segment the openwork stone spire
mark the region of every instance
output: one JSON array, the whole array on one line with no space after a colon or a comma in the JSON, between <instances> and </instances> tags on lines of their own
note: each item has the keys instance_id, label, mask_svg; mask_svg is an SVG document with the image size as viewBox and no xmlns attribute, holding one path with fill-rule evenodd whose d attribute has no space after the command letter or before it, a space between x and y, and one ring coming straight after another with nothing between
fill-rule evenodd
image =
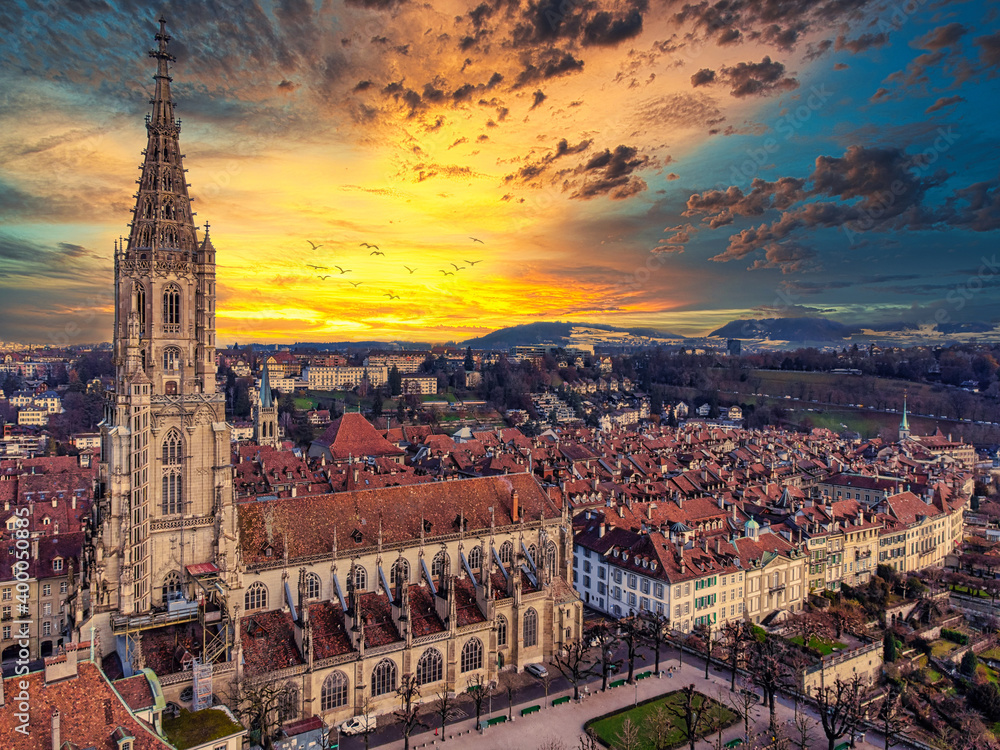
<instances>
[{"instance_id":1,"label":"openwork stone spire","mask_svg":"<svg viewBox=\"0 0 1000 750\"><path fill-rule=\"evenodd\" d=\"M150 102L153 111L145 118L148 137L136 201L126 253L133 258L143 252L168 251L194 254L197 248L196 235L179 144L181 121L174 118L174 105L171 98L169 64L176 59L166 50L171 37L166 32L166 21L161 17L159 31L155 36L157 47L149 52L149 56L157 60L154 95Z\"/></svg>"}]
</instances>

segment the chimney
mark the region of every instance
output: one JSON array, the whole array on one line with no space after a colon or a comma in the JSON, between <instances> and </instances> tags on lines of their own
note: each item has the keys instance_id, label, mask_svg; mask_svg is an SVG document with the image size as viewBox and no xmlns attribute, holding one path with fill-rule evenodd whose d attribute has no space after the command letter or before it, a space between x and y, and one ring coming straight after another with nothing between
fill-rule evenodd
<instances>
[{"instance_id":1,"label":"chimney","mask_svg":"<svg viewBox=\"0 0 1000 750\"><path fill-rule=\"evenodd\" d=\"M702 544L703 552L708 552L708 541L707 537L702 537Z\"/></svg>"},{"instance_id":2,"label":"chimney","mask_svg":"<svg viewBox=\"0 0 1000 750\"><path fill-rule=\"evenodd\" d=\"M517 490L513 490L511 495L512 505L512 520L516 522L519 518L520 513L519 504L519 496Z\"/></svg>"},{"instance_id":3,"label":"chimney","mask_svg":"<svg viewBox=\"0 0 1000 750\"><path fill-rule=\"evenodd\" d=\"M52 750L60 750L61 745L60 728L60 713L58 708L54 708L51 717L51 726Z\"/></svg>"},{"instance_id":4,"label":"chimney","mask_svg":"<svg viewBox=\"0 0 1000 750\"><path fill-rule=\"evenodd\" d=\"M649 503L647 506L647 518L652 521L652 512L656 509L657 505L656 503Z\"/></svg>"},{"instance_id":5,"label":"chimney","mask_svg":"<svg viewBox=\"0 0 1000 750\"><path fill-rule=\"evenodd\" d=\"M45 659L44 668L44 679L47 684L71 677L76 677L78 669L77 660L79 643L67 643L54 655Z\"/></svg>"},{"instance_id":6,"label":"chimney","mask_svg":"<svg viewBox=\"0 0 1000 750\"><path fill-rule=\"evenodd\" d=\"M721 539L720 537L716 537L716 541L715 550L716 554L719 555L721 554Z\"/></svg>"},{"instance_id":7,"label":"chimney","mask_svg":"<svg viewBox=\"0 0 1000 750\"><path fill-rule=\"evenodd\" d=\"M605 522L602 521L599 526L599 538L602 538L605 534L606 530L606 526Z\"/></svg>"}]
</instances>

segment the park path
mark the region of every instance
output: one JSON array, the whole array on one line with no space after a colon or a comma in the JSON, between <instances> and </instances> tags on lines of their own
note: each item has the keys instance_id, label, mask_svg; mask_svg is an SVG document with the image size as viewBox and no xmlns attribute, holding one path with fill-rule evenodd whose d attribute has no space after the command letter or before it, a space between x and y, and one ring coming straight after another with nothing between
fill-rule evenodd
<instances>
[{"instance_id":1,"label":"park path","mask_svg":"<svg viewBox=\"0 0 1000 750\"><path fill-rule=\"evenodd\" d=\"M529 701L514 704L514 721L490 727L481 734L475 727L475 716L448 725L444 739L431 730L410 736L410 749L447 748L479 750L535 750L555 741L561 742L565 750L574 750L587 720L675 690L693 682L698 691L718 700L726 704L730 683L728 670L711 669L709 679L704 677L704 661L685 653L683 665L671 676L652 677L600 693L590 684L591 693L578 704L571 701L555 707L551 706L552 699L572 694L572 690L553 691L547 701ZM778 723L790 729L796 711L790 698L780 697L777 701L776 712ZM766 728L768 716L766 709L758 704L754 722L755 729L761 731ZM811 732L813 748L826 748L827 741L818 723ZM880 736L873 744L870 731L867 740L856 744L860 750L881 750L883 746ZM376 734L372 739L372 746L389 750L400 750L404 747L402 739L376 745L378 738ZM742 735L743 723L739 723L722 732L724 743ZM506 700L494 700L492 717L507 713ZM715 735L697 742L699 750L714 748L716 739ZM539 704L543 709L527 716L520 716L520 709ZM677 660L673 658L662 662L662 667L677 667ZM806 711L815 720L817 715L812 708ZM645 671L637 666L636 673ZM488 718L484 707L483 719Z\"/></svg>"}]
</instances>

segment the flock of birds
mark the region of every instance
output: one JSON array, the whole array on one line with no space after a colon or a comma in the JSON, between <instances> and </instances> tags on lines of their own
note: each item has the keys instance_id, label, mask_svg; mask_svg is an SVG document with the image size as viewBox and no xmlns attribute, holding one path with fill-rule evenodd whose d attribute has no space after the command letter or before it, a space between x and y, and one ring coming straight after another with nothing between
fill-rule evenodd
<instances>
[{"instance_id":1,"label":"flock of birds","mask_svg":"<svg viewBox=\"0 0 1000 750\"><path fill-rule=\"evenodd\" d=\"M469 266L460 266L455 263L449 263L455 270L437 269L446 277L455 275L462 270L473 267L483 260L467 260L462 261ZM336 265L329 267L311 264L306 264L306 266L318 272L336 269L340 277L352 272L352 269L346 268ZM385 252L381 251L378 245L362 241L359 245L370 250L369 256L380 256L385 257ZM382 295L388 297L390 301L401 299L400 296L387 291ZM317 277L322 280L339 277L333 274L324 274L316 273ZM307 239L314 252L324 246ZM412 268L404 264L403 266L412 276L418 268ZM357 282L346 280L350 284L356 288L362 285L362 281ZM469 237L475 243L486 244L483 240L473 237Z\"/></svg>"}]
</instances>

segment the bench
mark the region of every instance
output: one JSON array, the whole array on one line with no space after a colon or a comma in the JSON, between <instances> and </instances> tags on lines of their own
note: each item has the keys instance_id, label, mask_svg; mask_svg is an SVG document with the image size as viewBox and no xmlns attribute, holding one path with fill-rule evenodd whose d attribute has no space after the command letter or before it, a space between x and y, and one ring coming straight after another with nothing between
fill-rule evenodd
<instances>
[{"instance_id":1,"label":"bench","mask_svg":"<svg viewBox=\"0 0 1000 750\"><path fill-rule=\"evenodd\" d=\"M626 684L627 680L625 679L620 679L610 683L610 688L614 688L622 686Z\"/></svg>"},{"instance_id":2,"label":"bench","mask_svg":"<svg viewBox=\"0 0 1000 750\"><path fill-rule=\"evenodd\" d=\"M488 720L487 720L486 724L488 727L504 723L508 720L506 715L501 715Z\"/></svg>"},{"instance_id":3,"label":"bench","mask_svg":"<svg viewBox=\"0 0 1000 750\"><path fill-rule=\"evenodd\" d=\"M636 675L636 680L640 680L648 678L652 676L652 672L651 671L647 671Z\"/></svg>"},{"instance_id":4,"label":"bench","mask_svg":"<svg viewBox=\"0 0 1000 750\"><path fill-rule=\"evenodd\" d=\"M566 696L558 698L552 700L552 706L555 706L567 703L571 700L570 696Z\"/></svg>"},{"instance_id":5,"label":"bench","mask_svg":"<svg viewBox=\"0 0 1000 750\"><path fill-rule=\"evenodd\" d=\"M521 713L522 717L536 712L540 711L541 707L540 705L536 705L528 707L521 709Z\"/></svg>"},{"instance_id":6,"label":"bench","mask_svg":"<svg viewBox=\"0 0 1000 750\"><path fill-rule=\"evenodd\" d=\"M838 744L835 748L835 750L848 750L850 747L850 742L845 742Z\"/></svg>"},{"instance_id":7,"label":"bench","mask_svg":"<svg viewBox=\"0 0 1000 750\"><path fill-rule=\"evenodd\" d=\"M744 744L744 739L738 737L724 744L724 748L736 748Z\"/></svg>"}]
</instances>

